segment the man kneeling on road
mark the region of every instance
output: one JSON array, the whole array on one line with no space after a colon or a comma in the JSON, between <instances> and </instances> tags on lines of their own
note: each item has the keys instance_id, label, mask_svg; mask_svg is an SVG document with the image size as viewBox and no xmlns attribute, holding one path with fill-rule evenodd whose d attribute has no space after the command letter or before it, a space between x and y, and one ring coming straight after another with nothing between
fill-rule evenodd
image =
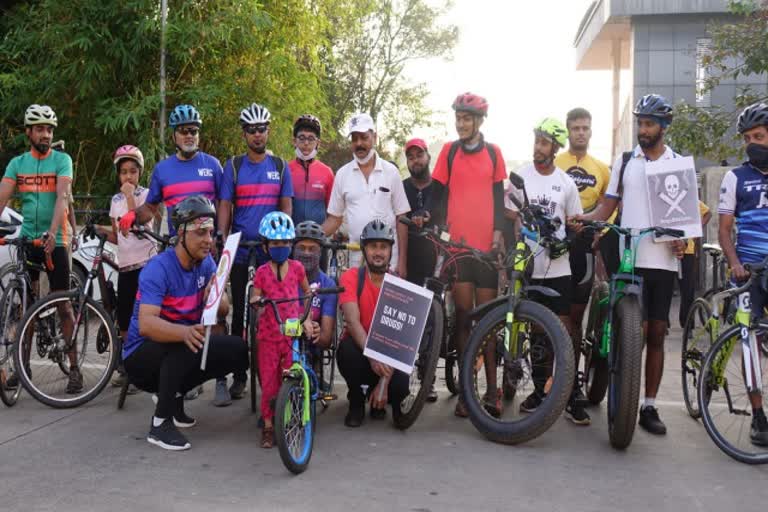
<instances>
[{"instance_id":1,"label":"man kneeling on road","mask_svg":"<svg viewBox=\"0 0 768 512\"><path fill-rule=\"evenodd\" d=\"M157 394L157 403L147 441L168 450L186 450L191 446L186 438L177 428L193 427L196 422L184 413L183 394L210 379L221 377L233 372L246 372L248 365L247 346L241 338L232 336L211 336L209 343L206 371L200 369L205 328L200 323L203 310L217 268L210 254L213 241L214 221L216 214L213 204L207 199L200 195L188 197L175 206L172 213L172 221L179 238L173 250L166 251L150 260L140 274L138 292L123 352L124 365L130 381L140 389ZM218 312L219 317L226 316L229 306L227 296L223 293Z\"/></svg>"},{"instance_id":2,"label":"man kneeling on road","mask_svg":"<svg viewBox=\"0 0 768 512\"><path fill-rule=\"evenodd\" d=\"M387 402L393 406L393 415L396 419L400 413L400 404L409 392L409 377L403 372L363 355L367 335L371 325L381 287L391 259L395 236L393 228L381 220L375 219L364 226L360 238L365 266L348 270L340 277L340 285L345 288L339 299L346 323L346 330L338 347L337 356L339 370L348 385L349 410L343 423L349 427L360 427L364 419L366 394L370 397L371 407L370 414L372 419L385 419Z\"/></svg>"}]
</instances>

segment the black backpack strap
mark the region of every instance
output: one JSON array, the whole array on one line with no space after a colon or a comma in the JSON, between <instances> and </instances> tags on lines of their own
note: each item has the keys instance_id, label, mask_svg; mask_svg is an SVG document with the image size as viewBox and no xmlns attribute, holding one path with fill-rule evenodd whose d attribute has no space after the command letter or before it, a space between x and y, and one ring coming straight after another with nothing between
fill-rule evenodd
<instances>
[{"instance_id":1,"label":"black backpack strap","mask_svg":"<svg viewBox=\"0 0 768 512\"><path fill-rule=\"evenodd\" d=\"M241 168L245 155L238 155L231 158L233 173L233 205L236 199L237 193L237 181L239 169Z\"/></svg>"},{"instance_id":2,"label":"black backpack strap","mask_svg":"<svg viewBox=\"0 0 768 512\"><path fill-rule=\"evenodd\" d=\"M270 158L271 158L279 174L279 181L282 186L283 180L283 176L286 165L287 165L284 159L270 154Z\"/></svg>"},{"instance_id":3,"label":"black backpack strap","mask_svg":"<svg viewBox=\"0 0 768 512\"><path fill-rule=\"evenodd\" d=\"M486 149L492 162L493 169L492 176L493 174L494 176L497 163L497 158L498 160L497 154L495 148L489 143L485 143Z\"/></svg>"},{"instance_id":4,"label":"black backpack strap","mask_svg":"<svg viewBox=\"0 0 768 512\"><path fill-rule=\"evenodd\" d=\"M445 183L446 188L449 186L451 178L452 171L452 167L455 156L461 144L461 140L457 140L452 143L449 150L447 158L447 167L448 175L446 185Z\"/></svg>"},{"instance_id":5,"label":"black backpack strap","mask_svg":"<svg viewBox=\"0 0 768 512\"><path fill-rule=\"evenodd\" d=\"M623 198L623 181L625 170L628 164L632 157L633 153L632 151L622 153L622 163L619 174L619 181L617 189L617 195L619 198Z\"/></svg>"},{"instance_id":6,"label":"black backpack strap","mask_svg":"<svg viewBox=\"0 0 768 512\"><path fill-rule=\"evenodd\" d=\"M366 268L362 265L358 270L357 292L357 296L358 304L362 295L364 287L365 281Z\"/></svg>"}]
</instances>

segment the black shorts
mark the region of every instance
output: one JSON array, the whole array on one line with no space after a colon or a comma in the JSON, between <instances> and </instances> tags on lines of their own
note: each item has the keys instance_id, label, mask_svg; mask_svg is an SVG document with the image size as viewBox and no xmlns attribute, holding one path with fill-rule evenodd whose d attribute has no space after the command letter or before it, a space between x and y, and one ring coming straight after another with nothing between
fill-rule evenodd
<instances>
[{"instance_id":1,"label":"black shorts","mask_svg":"<svg viewBox=\"0 0 768 512\"><path fill-rule=\"evenodd\" d=\"M668 322L673 293L674 283L678 273L668 270L637 268L635 270L637 275L643 278L642 300L643 304L643 316L644 320L655 320Z\"/></svg>"},{"instance_id":2,"label":"black shorts","mask_svg":"<svg viewBox=\"0 0 768 512\"><path fill-rule=\"evenodd\" d=\"M117 320L120 331L127 331L129 327L130 321L133 313L136 296L138 290L139 276L142 268L137 269L125 272L119 272L118 276L117 293Z\"/></svg>"},{"instance_id":3,"label":"black shorts","mask_svg":"<svg viewBox=\"0 0 768 512\"><path fill-rule=\"evenodd\" d=\"M51 291L70 290L70 262L68 250L62 246L57 246L52 253L52 260L54 267L54 271L46 271L50 286ZM27 259L28 261L45 267L45 256L43 248L29 248L27 251ZM33 281L39 280L39 271L30 269L29 274Z\"/></svg>"},{"instance_id":4,"label":"black shorts","mask_svg":"<svg viewBox=\"0 0 768 512\"><path fill-rule=\"evenodd\" d=\"M499 274L497 270L484 263L473 258L466 257L461 259L457 263L458 269L457 282L470 282L474 284L476 288L491 289L498 289Z\"/></svg>"},{"instance_id":5,"label":"black shorts","mask_svg":"<svg viewBox=\"0 0 768 512\"><path fill-rule=\"evenodd\" d=\"M591 248L592 241L582 236L578 236L572 240L569 249L569 258L571 270L571 294L570 299L572 304L587 304L590 296L592 284L594 280L594 259ZM588 271L590 276L584 283L580 284L584 279ZM587 263L591 259L591 265Z\"/></svg>"},{"instance_id":6,"label":"black shorts","mask_svg":"<svg viewBox=\"0 0 768 512\"><path fill-rule=\"evenodd\" d=\"M550 309L558 316L567 316L570 314L571 280L571 276L564 276L560 277L543 279L531 279L529 284L547 287L559 293L559 297L549 297L534 291L529 294L530 299L543 305Z\"/></svg>"},{"instance_id":7,"label":"black shorts","mask_svg":"<svg viewBox=\"0 0 768 512\"><path fill-rule=\"evenodd\" d=\"M619 236L615 231L611 230L602 236L598 244L604 264L607 275L610 277L618 271L620 259L619 248Z\"/></svg>"}]
</instances>

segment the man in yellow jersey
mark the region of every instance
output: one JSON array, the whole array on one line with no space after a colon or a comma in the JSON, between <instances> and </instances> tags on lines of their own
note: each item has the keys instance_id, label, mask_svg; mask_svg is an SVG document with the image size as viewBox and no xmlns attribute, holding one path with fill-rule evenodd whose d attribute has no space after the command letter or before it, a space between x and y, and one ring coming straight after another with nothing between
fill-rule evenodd
<instances>
[{"instance_id":1,"label":"man in yellow jersey","mask_svg":"<svg viewBox=\"0 0 768 512\"><path fill-rule=\"evenodd\" d=\"M602 199L608 184L610 173L608 165L588 154L589 143L592 135L591 122L591 115L585 108L575 108L568 112L566 120L569 144L568 150L559 154L554 162L557 168L563 169L571 178L578 188L583 211L587 213L593 210ZM569 249L569 255L571 270L571 287L570 310L571 334L576 347L582 336L582 320L589 298L594 276L594 259L587 255L592 252L592 233L584 232L572 239ZM575 393L577 401L585 401L582 391L578 386ZM590 424L589 416L584 412L585 417L579 424ZM578 358L576 362L578 368Z\"/></svg>"}]
</instances>

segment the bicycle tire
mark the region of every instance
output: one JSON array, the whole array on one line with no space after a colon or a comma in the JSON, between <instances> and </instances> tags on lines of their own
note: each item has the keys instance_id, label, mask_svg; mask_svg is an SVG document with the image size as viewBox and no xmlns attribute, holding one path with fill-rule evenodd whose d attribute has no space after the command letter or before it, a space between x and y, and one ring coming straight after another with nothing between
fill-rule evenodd
<instances>
[{"instance_id":1,"label":"bicycle tire","mask_svg":"<svg viewBox=\"0 0 768 512\"><path fill-rule=\"evenodd\" d=\"M612 370L609 374L608 412L609 440L614 449L625 450L631 443L637 421L639 401L643 344L642 329L642 308L636 295L625 295L618 300L614 317L614 342L611 348L613 361Z\"/></svg>"},{"instance_id":2,"label":"bicycle tire","mask_svg":"<svg viewBox=\"0 0 768 512\"><path fill-rule=\"evenodd\" d=\"M585 358L585 384L587 401L592 405L599 405L604 399L608 389L609 373L607 358L600 356L599 349L603 334L602 330L606 314L606 307L599 304L600 300L608 296L609 288L607 283L603 282L594 288L591 295L586 334L591 342L591 347L583 343L582 348Z\"/></svg>"},{"instance_id":3,"label":"bicycle tire","mask_svg":"<svg viewBox=\"0 0 768 512\"><path fill-rule=\"evenodd\" d=\"M734 445L721 430L718 425L722 424L720 417L724 411L731 412L727 404L712 405L712 398L720 391L726 395L727 401L734 402L732 391L729 387L727 376L724 386L714 385L715 380L713 366L728 348L724 345L730 341L735 346L731 349L731 357L735 352L739 356L736 361L735 366L730 372L736 381L733 390L738 389L746 395L741 358L741 351L737 350L741 343L740 336L741 325L733 325L727 329L720 335L705 359L699 384L698 395L702 422L708 435L719 449L732 458L740 462L752 465L768 463L768 447L763 447L765 451L758 454L749 452ZM737 419L751 418L751 405L747 405L743 413L731 415ZM763 395L766 395L766 376L763 370ZM768 361L763 358L763 369ZM761 326L768 328L768 324L761 323Z\"/></svg>"},{"instance_id":4,"label":"bicycle tire","mask_svg":"<svg viewBox=\"0 0 768 512\"><path fill-rule=\"evenodd\" d=\"M551 341L553 349L553 359L556 370L547 397L536 410L511 423L503 421L487 412L481 399L475 388L475 354L483 350L483 342L489 335L495 338L498 329L504 329L508 306L505 302L485 314L472 331L462 357L460 368L461 393L472 423L485 437L494 442L505 444L519 444L533 439L546 432L563 413L571 394L575 372L572 342L564 325L554 313L543 305L527 300L523 300L518 303L515 313L516 322L534 322Z\"/></svg>"},{"instance_id":5,"label":"bicycle tire","mask_svg":"<svg viewBox=\"0 0 768 512\"><path fill-rule=\"evenodd\" d=\"M711 335L707 323L712 315L711 307L708 301L703 298L697 298L689 310L683 330L681 353L681 379L684 401L689 415L694 419L699 419L701 414L698 404L698 382L700 378L703 361L712 345Z\"/></svg>"},{"instance_id":6,"label":"bicycle tire","mask_svg":"<svg viewBox=\"0 0 768 512\"><path fill-rule=\"evenodd\" d=\"M16 338L14 357L20 380L25 389L38 401L53 408L72 408L85 404L97 396L107 385L118 363L120 347L115 327L110 321L111 317L98 302L90 297L85 297L83 303L85 311L78 315L79 320L85 325L75 325L77 347L84 387L82 391L75 394L53 393L49 390L42 389L40 375L41 370L32 371L32 361L28 367L21 365L26 355L28 360L34 344L42 361L35 364L40 367L51 366L45 359L55 359L56 353L48 350L42 355L40 345L44 335L51 333L40 333L40 318L44 318L46 314L57 314L57 312L49 313L50 308L57 308L59 304L74 303L83 299L78 291L59 291L51 294L33 304L27 311L21 321L21 328ZM105 326L109 341L108 350L98 355L94 363L84 362L89 350L95 349L95 339L91 340L88 333L97 333L99 329L84 328L92 318L100 326ZM28 330L31 334L29 348L23 347L21 342L27 335ZM81 343L78 337L83 333L87 333ZM92 379L91 375L91 369L96 370ZM34 383L31 373L36 375ZM56 387L61 390L60 381ZM50 336L44 341L51 342Z\"/></svg>"},{"instance_id":7,"label":"bicycle tire","mask_svg":"<svg viewBox=\"0 0 768 512\"><path fill-rule=\"evenodd\" d=\"M459 394L459 375L457 355L449 351L446 356L444 369L446 386L451 395L455 396Z\"/></svg>"},{"instance_id":8,"label":"bicycle tire","mask_svg":"<svg viewBox=\"0 0 768 512\"><path fill-rule=\"evenodd\" d=\"M16 372L13 354L13 346L11 341L21 319L21 313L23 306L22 284L17 279L12 279L6 284L0 305L0 333L2 337L0 349L0 400L8 407L15 405L21 393L22 385L18 382L15 389L7 388L6 383L7 379Z\"/></svg>"},{"instance_id":9,"label":"bicycle tire","mask_svg":"<svg viewBox=\"0 0 768 512\"><path fill-rule=\"evenodd\" d=\"M314 427L315 419L314 414L310 413L310 421L302 426L304 385L300 379L292 378L287 378L283 380L277 395L275 411L275 438L282 462L288 470L295 474L300 474L307 469L312 455L314 439Z\"/></svg>"},{"instance_id":10,"label":"bicycle tire","mask_svg":"<svg viewBox=\"0 0 768 512\"><path fill-rule=\"evenodd\" d=\"M419 382L419 387L416 395L410 394L401 402L399 414L393 414L395 426L401 430L406 430L414 424L422 410L430 391L439 358L444 329L444 319L442 306L436 301L432 301L429 316L420 343L417 364L423 365L420 369L421 377L416 367L413 371L410 378ZM424 342L427 346L423 347Z\"/></svg>"}]
</instances>

